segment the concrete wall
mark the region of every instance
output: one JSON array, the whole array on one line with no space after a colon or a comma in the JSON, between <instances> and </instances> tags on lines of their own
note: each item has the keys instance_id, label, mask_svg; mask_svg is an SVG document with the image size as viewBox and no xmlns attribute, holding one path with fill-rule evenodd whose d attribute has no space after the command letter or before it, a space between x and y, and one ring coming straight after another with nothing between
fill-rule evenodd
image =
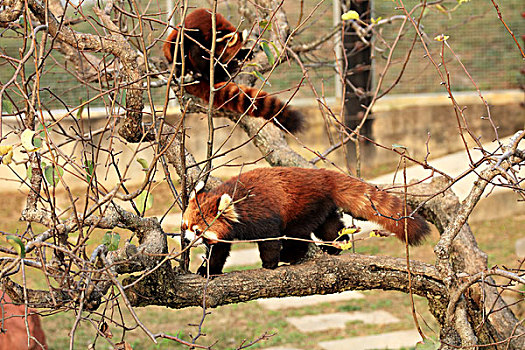
<instances>
[{"instance_id":1,"label":"concrete wall","mask_svg":"<svg viewBox=\"0 0 525 350\"><path fill-rule=\"evenodd\" d=\"M374 109L373 118L373 139L387 147L397 144L407 147L410 155L418 159L423 159L426 154L425 142L430 131L429 152L433 158L463 149L463 145L458 133L458 126L453 109L448 98L443 95L416 95L412 96L392 96L380 100ZM259 150L253 146L241 129L232 127L232 121L217 118L214 126L227 126L216 132L215 149L220 154L233 147L238 148L226 156L215 159L213 164L220 168L213 174L227 178L240 172L240 166L244 165L243 170L266 165ZM490 92L483 94L491 106L492 117L501 136L506 136L525 126L525 109L519 104L523 103L523 93L519 91L505 91L503 92ZM327 128L317 106L300 104L296 107L302 109L309 119L309 129L296 139L290 138L291 146L308 159L315 158L314 152L323 153L330 145ZM131 165L125 176L129 183L140 183L144 177L141 167L134 159L139 158L151 159L153 153L149 144L139 145L125 145L117 136L116 132L107 131L104 135L95 137L95 142L102 138L102 145L106 149L122 152L119 161L121 172L125 170L124 166L128 161ZM460 106L464 107L470 129L476 137L481 136L483 142L494 139L494 131L489 121L480 118L488 113L477 95L472 93L459 93L455 95ZM187 147L196 156L197 160L204 160L206 152L207 122L204 115L189 115L186 122L188 132ZM90 154L94 151L89 144L72 143L61 149L62 154L57 154L60 164L64 164L67 158L76 160L77 167L66 167L66 179L74 180L83 177L81 155ZM387 164L392 165L399 161L399 155L365 143L362 145L369 148L363 161L366 167L376 167ZM97 159L97 174L100 182L110 187L119 179L110 164L107 152L101 152ZM19 182L13 172L5 166L0 166L0 189L4 191L20 189ZM328 155L328 161L317 165L327 167L333 163L342 167L346 165L344 147ZM96 117L96 113L91 113L91 129L96 130L111 122L111 119ZM18 127L16 120L3 119L3 135ZM19 136L12 132L1 144L16 144L20 142ZM61 122L65 130L72 133L72 122L70 117ZM27 155L21 152L19 146L15 153L15 160L20 161L27 159ZM340 109L340 102L329 101L331 109L337 114ZM13 169L21 174L25 174L24 165L13 165ZM53 132L54 145L59 144L64 139ZM84 132L88 131L87 119L82 118ZM176 113L172 113L169 122L176 123ZM333 142L339 142L339 136L332 132ZM164 176L160 171L156 179L161 180ZM70 186L74 186L75 181L71 181ZM396 169L391 165L390 170ZM50 157L49 153L43 157Z\"/></svg>"},{"instance_id":2,"label":"concrete wall","mask_svg":"<svg viewBox=\"0 0 525 350\"><path fill-rule=\"evenodd\" d=\"M427 133L430 133L429 147L430 158L434 158L465 149L463 141L459 134L460 130L456 114L448 96L441 94L420 94L412 96L389 96L382 100L374 111L373 138L382 145L399 144L406 146L411 155L419 159L425 157L427 151L424 146L427 139ZM455 93L454 97L462 110L466 121L460 120L462 128L468 127L474 137L480 137L479 142L484 143L493 141L496 136L494 126L498 128L498 134L500 138L513 134L518 130L523 129L525 125L524 95L522 91L496 91L482 94L490 107L491 118L495 126L486 118L488 114L487 109L482 100L474 93ZM389 159L383 152L379 152L375 160L378 165ZM476 146L473 139L464 128L462 131L469 146Z\"/></svg>"},{"instance_id":3,"label":"concrete wall","mask_svg":"<svg viewBox=\"0 0 525 350\"><path fill-rule=\"evenodd\" d=\"M390 149L394 145L403 145L412 157L421 160L427 155L426 143L428 138L429 159L435 158L465 149L463 141L459 134L458 122L450 100L446 94L419 94L415 95L392 95L379 100L370 117L372 121L372 140ZM483 95L490 107L491 118L501 139L525 127L524 93L518 90L488 92ZM458 104L462 109L470 131L482 143L493 141L496 135L493 125L486 117L487 109L477 93L454 93ZM393 152L376 146L369 142L363 141L361 147L364 154L362 161L364 168L375 168L394 164L398 162L399 156ZM311 116L315 115L314 122L306 134L302 138L310 147L321 152L329 146L323 121L316 107L305 108L305 112ZM339 151L328 158L340 166L345 166L345 152ZM463 128L463 133L470 148L475 146L474 139ZM349 144L348 151L350 156L355 153L353 145ZM461 119L461 126L465 128L465 122Z\"/></svg>"}]
</instances>

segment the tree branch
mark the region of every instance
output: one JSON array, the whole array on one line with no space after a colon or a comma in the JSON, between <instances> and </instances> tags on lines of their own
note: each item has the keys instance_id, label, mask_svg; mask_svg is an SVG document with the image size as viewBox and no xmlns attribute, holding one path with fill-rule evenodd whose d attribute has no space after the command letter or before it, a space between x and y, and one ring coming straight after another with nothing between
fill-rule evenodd
<instances>
[{"instance_id":1,"label":"tree branch","mask_svg":"<svg viewBox=\"0 0 525 350\"><path fill-rule=\"evenodd\" d=\"M207 284L207 280L195 274L179 274L173 271L169 274L152 276L137 283L127 290L128 297L133 306L161 305L173 308L182 308L192 306L202 306L204 296L207 307L212 307L262 298L279 297L286 295L300 296L304 295L337 293L347 290L361 290L378 289L408 292L408 275L406 269L406 260L397 258L365 256L354 254L347 254L340 256L331 256L324 253L309 261L294 266L282 266L274 270L260 269L228 273L216 277ZM414 293L436 301L444 302L446 298L444 286L433 266L414 261L411 264ZM124 286L134 282L135 278L129 278L124 281Z\"/></svg>"}]
</instances>

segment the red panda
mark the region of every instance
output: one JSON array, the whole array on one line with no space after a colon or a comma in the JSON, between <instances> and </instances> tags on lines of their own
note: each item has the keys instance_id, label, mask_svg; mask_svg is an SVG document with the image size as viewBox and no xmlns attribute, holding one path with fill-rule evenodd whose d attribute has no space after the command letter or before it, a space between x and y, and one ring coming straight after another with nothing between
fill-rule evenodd
<instances>
[{"instance_id":1,"label":"red panda","mask_svg":"<svg viewBox=\"0 0 525 350\"><path fill-rule=\"evenodd\" d=\"M264 239L282 237L309 239L311 233L324 241L332 241L337 239L340 231L344 227L339 209L355 218L373 221L394 234L401 240L405 241L404 219L407 223L407 239L409 244L414 245L420 244L429 231L429 226L420 215L414 214L411 218L401 219L404 214L403 200L361 180L330 170L283 167L256 169L234 177L208 192L194 192L184 213L181 228L189 239L200 237L212 249L208 263L209 274L220 274L230 250L231 244L223 241ZM308 242L284 239L259 241L258 245L263 268L275 269L280 261L294 263L304 257L308 248ZM328 253L335 254L340 250L334 247L328 247ZM206 269L203 265L198 272L202 275L206 275Z\"/></svg>"},{"instance_id":2,"label":"red panda","mask_svg":"<svg viewBox=\"0 0 525 350\"><path fill-rule=\"evenodd\" d=\"M263 91L231 82L231 76L240 70L239 63L249 57L250 50L243 49L244 39L232 24L220 14L216 13L216 43L214 56L219 62L214 67L214 87L216 91L214 99L214 107L241 113L247 111L248 115L274 121L278 125L291 132L299 132L304 126L304 116L298 111L290 107L275 97ZM181 73L182 62L181 47L184 47L185 72L192 74L199 82L195 84L188 84L183 87L187 92L208 102L210 90L210 53L212 45L212 12L208 9L199 8L190 13L185 20L183 45L179 47L177 57L174 58L180 27L171 32L163 46L163 54L170 63L176 60L175 74L178 78Z\"/></svg>"}]
</instances>

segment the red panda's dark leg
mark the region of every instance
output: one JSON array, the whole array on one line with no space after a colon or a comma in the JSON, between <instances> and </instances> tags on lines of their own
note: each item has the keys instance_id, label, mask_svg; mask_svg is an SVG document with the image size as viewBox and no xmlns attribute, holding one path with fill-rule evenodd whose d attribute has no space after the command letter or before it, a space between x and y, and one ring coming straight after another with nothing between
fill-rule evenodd
<instances>
[{"instance_id":1,"label":"red panda's dark leg","mask_svg":"<svg viewBox=\"0 0 525 350\"><path fill-rule=\"evenodd\" d=\"M308 250L308 242L300 241L290 239L283 241L283 248L281 254L280 261L293 264L304 258Z\"/></svg>"},{"instance_id":2,"label":"red panda's dark leg","mask_svg":"<svg viewBox=\"0 0 525 350\"><path fill-rule=\"evenodd\" d=\"M275 269L278 265L280 257L281 245L281 241L275 240L277 241L268 241L258 242L258 245L263 268L270 269Z\"/></svg>"},{"instance_id":3,"label":"red panda's dark leg","mask_svg":"<svg viewBox=\"0 0 525 350\"><path fill-rule=\"evenodd\" d=\"M340 231L344 228L344 224L342 221L342 216L336 209L329 214L324 222L316 229L314 231L315 236L320 239L324 241L333 241L337 239ZM342 251L341 250L332 246L322 245L321 249L326 252L333 255L338 254ZM344 240L348 237L344 236L339 239Z\"/></svg>"},{"instance_id":4,"label":"red panda's dark leg","mask_svg":"<svg viewBox=\"0 0 525 350\"><path fill-rule=\"evenodd\" d=\"M217 243L208 247L208 260L209 274L214 275L221 274L224 265L229 254L231 248L231 244L227 243ZM207 275L208 269L205 264L198 269L197 273L204 277Z\"/></svg>"}]
</instances>

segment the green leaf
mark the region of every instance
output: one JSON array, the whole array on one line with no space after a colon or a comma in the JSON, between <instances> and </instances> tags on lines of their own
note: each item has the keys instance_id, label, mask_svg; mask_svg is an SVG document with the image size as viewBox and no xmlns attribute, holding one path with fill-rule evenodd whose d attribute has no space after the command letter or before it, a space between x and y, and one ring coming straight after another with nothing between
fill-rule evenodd
<instances>
[{"instance_id":1,"label":"green leaf","mask_svg":"<svg viewBox=\"0 0 525 350\"><path fill-rule=\"evenodd\" d=\"M19 237L13 235L9 235L5 238L9 241L14 241L12 242L8 242L18 251L21 258L25 258L25 247L23 243Z\"/></svg>"},{"instance_id":2,"label":"green leaf","mask_svg":"<svg viewBox=\"0 0 525 350\"><path fill-rule=\"evenodd\" d=\"M80 107L77 112L76 114L76 118L79 119L81 119L82 115L85 105L83 99L80 99Z\"/></svg>"},{"instance_id":3,"label":"green leaf","mask_svg":"<svg viewBox=\"0 0 525 350\"><path fill-rule=\"evenodd\" d=\"M399 148L405 150L407 149L407 147L403 145L397 144L392 144L392 148L394 149L398 149Z\"/></svg>"},{"instance_id":4,"label":"green leaf","mask_svg":"<svg viewBox=\"0 0 525 350\"><path fill-rule=\"evenodd\" d=\"M102 244L108 246L112 243L111 242L112 231L106 231L102 239Z\"/></svg>"},{"instance_id":5,"label":"green leaf","mask_svg":"<svg viewBox=\"0 0 525 350\"><path fill-rule=\"evenodd\" d=\"M280 56L280 52L278 48L277 47L274 42L270 42L271 46L272 45L277 56L278 57Z\"/></svg>"},{"instance_id":6,"label":"green leaf","mask_svg":"<svg viewBox=\"0 0 525 350\"><path fill-rule=\"evenodd\" d=\"M35 129L36 133L36 134L33 138L33 144L38 148L42 147L43 140L45 139L45 135L44 124L43 126L40 122ZM50 124L48 123L47 123L46 127Z\"/></svg>"},{"instance_id":7,"label":"green leaf","mask_svg":"<svg viewBox=\"0 0 525 350\"><path fill-rule=\"evenodd\" d=\"M58 166L48 166L44 168L44 176L48 184L52 186L56 186L60 180L60 178L63 174L63 168L57 165Z\"/></svg>"},{"instance_id":8,"label":"green leaf","mask_svg":"<svg viewBox=\"0 0 525 350\"><path fill-rule=\"evenodd\" d=\"M111 231L107 231L104 235L102 239L102 244L106 246L107 247L109 251L114 251L118 249L119 244L120 240L120 236L118 233L114 233Z\"/></svg>"},{"instance_id":9,"label":"green leaf","mask_svg":"<svg viewBox=\"0 0 525 350\"><path fill-rule=\"evenodd\" d=\"M253 74L259 79L265 83L266 85L271 86L271 84L267 81L265 81L265 79L263 75L259 72L255 70L256 71L252 71L252 75Z\"/></svg>"},{"instance_id":10,"label":"green leaf","mask_svg":"<svg viewBox=\"0 0 525 350\"><path fill-rule=\"evenodd\" d=\"M259 22L259 26L262 30L263 29L267 27L267 30L270 31L272 30L272 26L271 22L269 22L266 20L262 20L260 21Z\"/></svg>"},{"instance_id":11,"label":"green leaf","mask_svg":"<svg viewBox=\"0 0 525 350\"><path fill-rule=\"evenodd\" d=\"M111 238L111 241L108 247L109 252L110 251L114 251L118 249L119 244L120 240L120 236L118 233L114 233Z\"/></svg>"},{"instance_id":12,"label":"green leaf","mask_svg":"<svg viewBox=\"0 0 525 350\"><path fill-rule=\"evenodd\" d=\"M2 110L5 111L5 114L12 114L13 112L14 107L13 105L9 100L3 99L2 102Z\"/></svg>"},{"instance_id":13,"label":"green leaf","mask_svg":"<svg viewBox=\"0 0 525 350\"><path fill-rule=\"evenodd\" d=\"M356 20L360 18L359 13L353 10L352 10L345 13L341 16L342 20Z\"/></svg>"},{"instance_id":14,"label":"green leaf","mask_svg":"<svg viewBox=\"0 0 525 350\"><path fill-rule=\"evenodd\" d=\"M275 58L267 42L263 42L262 41L261 46L268 60L269 64L273 66L275 62Z\"/></svg>"},{"instance_id":15,"label":"green leaf","mask_svg":"<svg viewBox=\"0 0 525 350\"><path fill-rule=\"evenodd\" d=\"M86 178L88 182L92 182L91 181L94 171L94 163L90 160L85 160L84 164L85 166L86 174Z\"/></svg>"},{"instance_id":16,"label":"green leaf","mask_svg":"<svg viewBox=\"0 0 525 350\"><path fill-rule=\"evenodd\" d=\"M149 167L147 160L146 160L142 158L138 158L136 161L141 165L144 170L147 170Z\"/></svg>"},{"instance_id":17,"label":"green leaf","mask_svg":"<svg viewBox=\"0 0 525 350\"><path fill-rule=\"evenodd\" d=\"M139 211L142 213L149 209L153 206L153 195L147 191L143 191L142 193L137 196L136 201L137 206Z\"/></svg>"}]
</instances>

